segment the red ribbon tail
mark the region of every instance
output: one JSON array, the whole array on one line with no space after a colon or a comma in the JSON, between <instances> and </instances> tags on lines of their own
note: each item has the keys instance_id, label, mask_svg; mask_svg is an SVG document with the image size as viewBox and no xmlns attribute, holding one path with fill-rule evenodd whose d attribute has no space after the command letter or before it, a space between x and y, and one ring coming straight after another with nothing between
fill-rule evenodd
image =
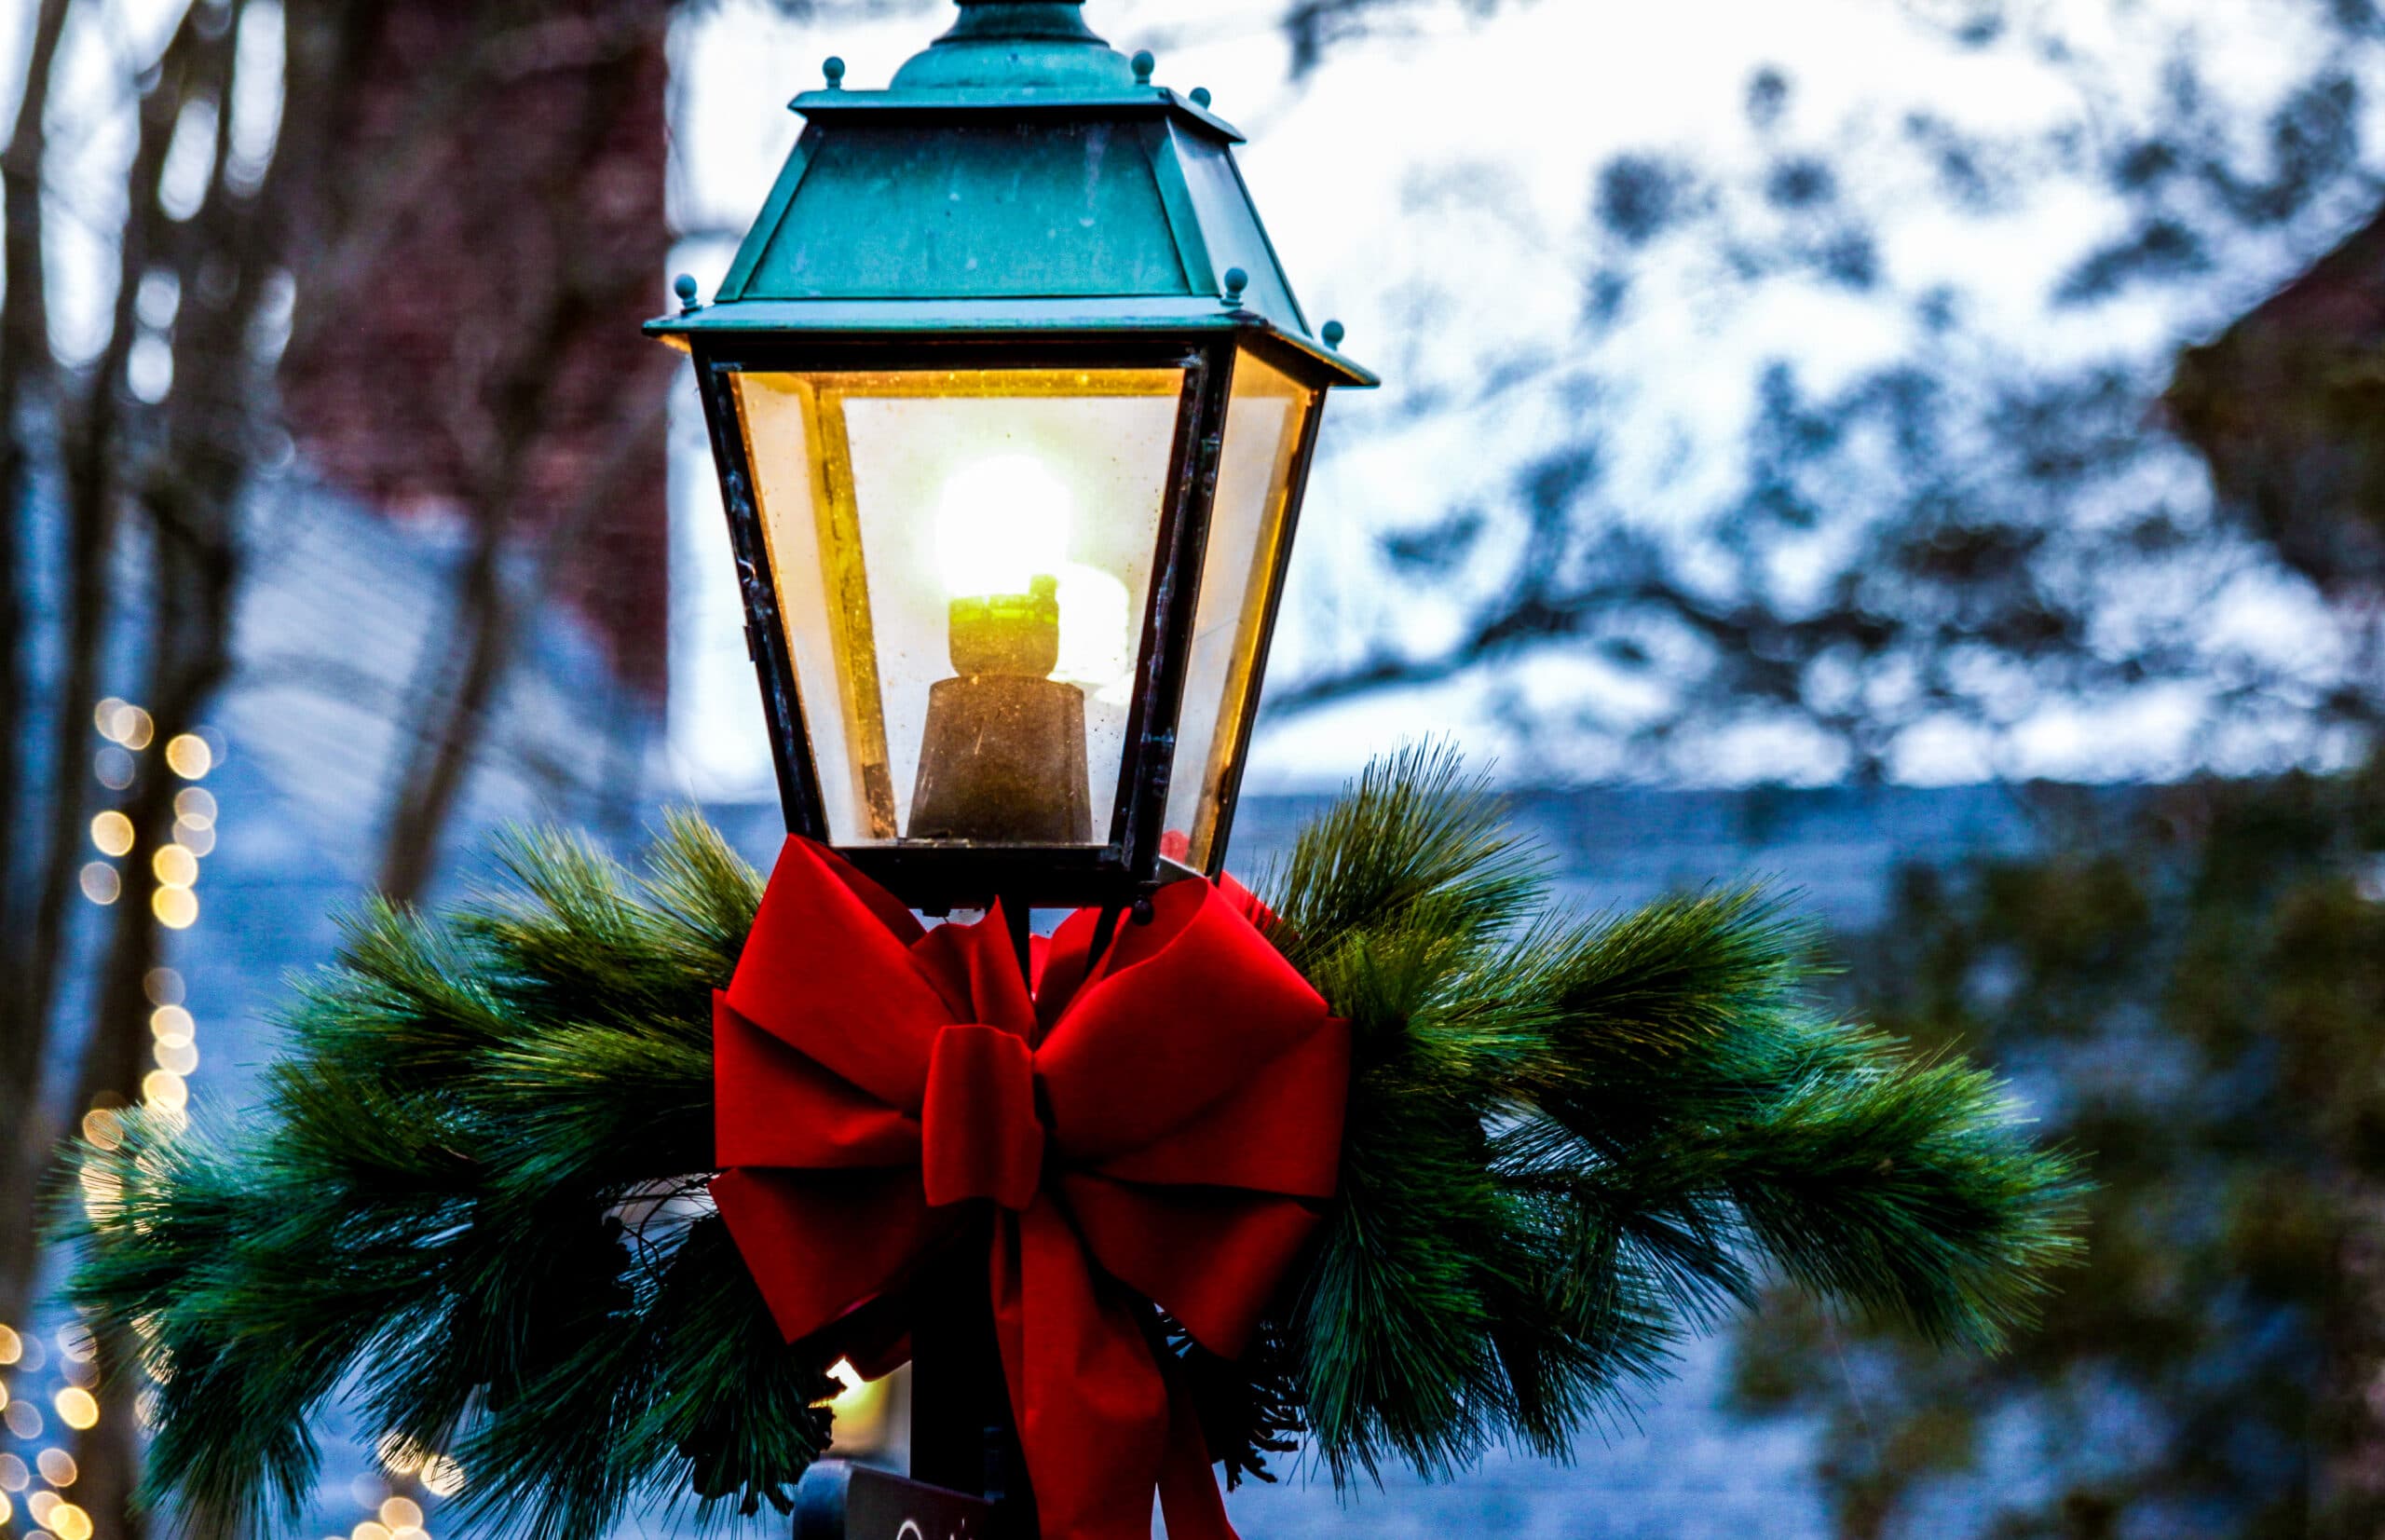
<instances>
[{"instance_id":1,"label":"red ribbon tail","mask_svg":"<svg viewBox=\"0 0 2385 1540\"><path fill-rule=\"evenodd\" d=\"M1227 1515L1207 1447L1182 1376L1163 1363L1162 1372L1167 1385L1169 1427L1165 1455L1157 1484L1161 1508L1169 1540L1240 1540Z\"/></svg>"}]
</instances>

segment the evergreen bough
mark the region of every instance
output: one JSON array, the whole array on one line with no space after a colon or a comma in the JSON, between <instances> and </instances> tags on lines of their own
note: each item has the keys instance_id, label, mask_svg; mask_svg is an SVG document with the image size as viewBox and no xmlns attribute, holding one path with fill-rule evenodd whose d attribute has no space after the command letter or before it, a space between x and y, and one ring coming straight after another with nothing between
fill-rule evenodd
<instances>
[{"instance_id":1,"label":"evergreen bough","mask_svg":"<svg viewBox=\"0 0 2385 1540\"><path fill-rule=\"evenodd\" d=\"M1167 1331L1230 1484L1305 1442L1339 1484L1402 1460L1439 1478L1501 1442L1562 1459L1581 1430L1624 1420L1685 1333L1746 1302L1771 1270L1830 1302L1897 1316L1942 1342L1989 1349L2030 1318L2053 1267L2073 1259L2080 1180L2067 1156L2035 1145L1989 1075L1832 1020L1806 999L1813 935L1751 889L1705 893L1587 922L1550 915L1544 869L1448 752L1421 749L1372 767L1255 886L1277 915L1272 939L1354 1027L1356 1059L1340 1197L1248 1356L1228 1363ZM303 988L259 1112L236 1130L134 1111L107 1147L85 1146L74 1301L155 1383L145 1495L223 1534L293 1522L317 1475L310 1423L335 1393L402 1447L449 1451L468 1474L465 1517L542 1540L588 1540L634 1502L692 1495L704 1513L779 1507L831 1433L823 1353L784 1343L702 1188L712 1168L711 993L732 974L762 883L707 825L674 817L638 878L573 836L521 835L509 843L510 891L435 920L377 904L353 920L338 963Z\"/></svg>"}]
</instances>

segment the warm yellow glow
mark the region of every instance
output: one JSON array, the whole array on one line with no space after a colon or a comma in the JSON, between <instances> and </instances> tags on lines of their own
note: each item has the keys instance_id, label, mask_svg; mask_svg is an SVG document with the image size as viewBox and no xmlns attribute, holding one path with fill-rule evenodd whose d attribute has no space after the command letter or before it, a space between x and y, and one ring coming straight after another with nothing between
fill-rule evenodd
<instances>
[{"instance_id":1,"label":"warm yellow glow","mask_svg":"<svg viewBox=\"0 0 2385 1540\"><path fill-rule=\"evenodd\" d=\"M450 1497L462 1490L467 1477L463 1467L451 1457L442 1454L428 1460L423 1466L421 1479L426 1489L435 1496Z\"/></svg>"},{"instance_id":2,"label":"warm yellow glow","mask_svg":"<svg viewBox=\"0 0 2385 1540\"><path fill-rule=\"evenodd\" d=\"M178 1111L187 1105L188 1094L186 1084L181 1076L170 1070L161 1069L151 1071L143 1078L142 1088L143 1104Z\"/></svg>"},{"instance_id":3,"label":"warm yellow glow","mask_svg":"<svg viewBox=\"0 0 2385 1540\"><path fill-rule=\"evenodd\" d=\"M211 826L219 814L218 804L212 795L202 787L189 786L178 791L173 801L173 809L178 822L193 827Z\"/></svg>"},{"instance_id":4,"label":"warm yellow glow","mask_svg":"<svg viewBox=\"0 0 2385 1540\"><path fill-rule=\"evenodd\" d=\"M180 777L194 781L203 778L212 767L214 756L205 741L194 734L184 733L172 738L165 747L165 757L170 768Z\"/></svg>"},{"instance_id":5,"label":"warm yellow glow","mask_svg":"<svg viewBox=\"0 0 2385 1540\"><path fill-rule=\"evenodd\" d=\"M391 1531L420 1528L424 1515L418 1504L403 1496L392 1496L383 1502L378 1507L378 1516L382 1523Z\"/></svg>"},{"instance_id":6,"label":"warm yellow glow","mask_svg":"<svg viewBox=\"0 0 2385 1540\"><path fill-rule=\"evenodd\" d=\"M15 1329L0 1324L0 1367L17 1364L22 1356L22 1342Z\"/></svg>"},{"instance_id":7,"label":"warm yellow glow","mask_svg":"<svg viewBox=\"0 0 2385 1540\"><path fill-rule=\"evenodd\" d=\"M61 1449L52 1448L41 1451L37 1461L38 1468L44 1479L56 1488L63 1488L71 1485L77 1479L79 1472L76 1463L70 1454Z\"/></svg>"},{"instance_id":8,"label":"warm yellow glow","mask_svg":"<svg viewBox=\"0 0 2385 1540\"><path fill-rule=\"evenodd\" d=\"M121 1119L114 1110L95 1108L86 1113L81 1122L81 1130L86 1140L99 1149L112 1152L120 1148L122 1143Z\"/></svg>"},{"instance_id":9,"label":"warm yellow glow","mask_svg":"<svg viewBox=\"0 0 2385 1540\"><path fill-rule=\"evenodd\" d=\"M187 888L168 887L156 890L152 895L152 908L157 919L167 928L177 930L186 929L196 922L198 917L198 900Z\"/></svg>"},{"instance_id":10,"label":"warm yellow glow","mask_svg":"<svg viewBox=\"0 0 2385 1540\"><path fill-rule=\"evenodd\" d=\"M4 1525L13 1520L14 1506L6 1495L0 1495L0 1525Z\"/></svg>"},{"instance_id":11,"label":"warm yellow glow","mask_svg":"<svg viewBox=\"0 0 2385 1540\"><path fill-rule=\"evenodd\" d=\"M97 1424L100 1412L97 1401L90 1392L79 1386L69 1386L59 1390L54 1398L54 1404L61 1419L69 1426L78 1430L89 1429Z\"/></svg>"},{"instance_id":12,"label":"warm yellow glow","mask_svg":"<svg viewBox=\"0 0 2385 1540\"><path fill-rule=\"evenodd\" d=\"M7 1406L9 1398L5 1383L0 1383L0 1410L4 1410Z\"/></svg>"},{"instance_id":13,"label":"warm yellow glow","mask_svg":"<svg viewBox=\"0 0 2385 1540\"><path fill-rule=\"evenodd\" d=\"M88 900L97 905L112 905L120 897L122 885L120 877L114 867L102 862L86 864L79 874L80 888Z\"/></svg>"},{"instance_id":14,"label":"warm yellow glow","mask_svg":"<svg viewBox=\"0 0 2385 1540\"><path fill-rule=\"evenodd\" d=\"M360 1522L351 1530L348 1540L390 1540L389 1529L375 1520L367 1520Z\"/></svg>"},{"instance_id":15,"label":"warm yellow glow","mask_svg":"<svg viewBox=\"0 0 2385 1540\"><path fill-rule=\"evenodd\" d=\"M185 1077L195 1071L199 1060L198 1050L192 1043L186 1042L179 1044L157 1043L154 1056L158 1067Z\"/></svg>"},{"instance_id":16,"label":"warm yellow glow","mask_svg":"<svg viewBox=\"0 0 2385 1540\"><path fill-rule=\"evenodd\" d=\"M1059 657L1052 676L1098 691L1117 689L1119 701L1131 680L1134 662L1130 593L1124 582L1111 573L1083 564L1068 563L1058 571Z\"/></svg>"},{"instance_id":17,"label":"warm yellow glow","mask_svg":"<svg viewBox=\"0 0 2385 1540\"><path fill-rule=\"evenodd\" d=\"M102 853L112 857L120 857L130 852L135 842L135 829L129 818L121 811L111 810L96 814L91 825L91 837L94 844Z\"/></svg>"},{"instance_id":18,"label":"warm yellow glow","mask_svg":"<svg viewBox=\"0 0 2385 1540\"><path fill-rule=\"evenodd\" d=\"M73 1503L61 1501L51 1506L43 1523L62 1540L91 1540L93 1526L91 1520L82 1508Z\"/></svg>"},{"instance_id":19,"label":"warm yellow glow","mask_svg":"<svg viewBox=\"0 0 2385 1540\"><path fill-rule=\"evenodd\" d=\"M168 844L156 851L151 860L152 870L159 882L170 888L188 888L196 884L198 874L198 859L186 848L178 844Z\"/></svg>"},{"instance_id":20,"label":"warm yellow glow","mask_svg":"<svg viewBox=\"0 0 2385 1540\"><path fill-rule=\"evenodd\" d=\"M375 1457L385 1470L394 1475L404 1476L417 1471L424 1464L428 1456L396 1433L385 1433L375 1443Z\"/></svg>"},{"instance_id":21,"label":"warm yellow glow","mask_svg":"<svg viewBox=\"0 0 2385 1540\"><path fill-rule=\"evenodd\" d=\"M88 1329L79 1324L72 1324L58 1329L55 1339L64 1357L71 1363L89 1363L96 1356L96 1341Z\"/></svg>"},{"instance_id":22,"label":"warm yellow glow","mask_svg":"<svg viewBox=\"0 0 2385 1540\"><path fill-rule=\"evenodd\" d=\"M35 1492L26 1498L26 1507L37 1523L48 1524L52 1511L64 1501L54 1492Z\"/></svg>"},{"instance_id":23,"label":"warm yellow glow","mask_svg":"<svg viewBox=\"0 0 2385 1540\"><path fill-rule=\"evenodd\" d=\"M935 525L938 566L948 593L955 598L1024 594L1036 576L1056 577L1067 559L1074 498L1046 462L1029 453L993 456L963 467L947 481L941 495Z\"/></svg>"},{"instance_id":24,"label":"warm yellow glow","mask_svg":"<svg viewBox=\"0 0 2385 1540\"><path fill-rule=\"evenodd\" d=\"M179 1005L161 1005L151 1014L150 1026L154 1038L161 1046L191 1043L195 1037L195 1020L186 1009Z\"/></svg>"}]
</instances>

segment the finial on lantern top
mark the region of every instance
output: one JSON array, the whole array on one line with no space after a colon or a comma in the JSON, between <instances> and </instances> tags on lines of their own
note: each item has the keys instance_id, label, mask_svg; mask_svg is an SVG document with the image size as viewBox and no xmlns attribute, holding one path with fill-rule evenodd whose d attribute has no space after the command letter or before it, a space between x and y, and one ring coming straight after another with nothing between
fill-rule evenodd
<instances>
[{"instance_id":1,"label":"finial on lantern top","mask_svg":"<svg viewBox=\"0 0 2385 1540\"><path fill-rule=\"evenodd\" d=\"M824 61L823 70L827 89L831 90L840 90L847 69L846 61L840 57L831 55Z\"/></svg>"},{"instance_id":2,"label":"finial on lantern top","mask_svg":"<svg viewBox=\"0 0 2385 1540\"><path fill-rule=\"evenodd\" d=\"M1238 307L1249 282L1249 277L1244 269L1238 266L1229 268L1223 276L1224 289L1224 303L1231 307Z\"/></svg>"},{"instance_id":3,"label":"finial on lantern top","mask_svg":"<svg viewBox=\"0 0 2385 1540\"><path fill-rule=\"evenodd\" d=\"M1322 330L1321 335L1326 347L1338 350L1346 334L1346 328L1339 320L1328 320Z\"/></svg>"},{"instance_id":4,"label":"finial on lantern top","mask_svg":"<svg viewBox=\"0 0 2385 1540\"><path fill-rule=\"evenodd\" d=\"M680 273L674 281L674 291L679 300L683 313L692 311L700 307L699 294L700 291L696 279L691 274Z\"/></svg>"},{"instance_id":5,"label":"finial on lantern top","mask_svg":"<svg viewBox=\"0 0 2385 1540\"><path fill-rule=\"evenodd\" d=\"M1149 48L1138 52L1132 57L1131 64L1138 86L1147 86L1151 84L1156 63L1155 56Z\"/></svg>"},{"instance_id":6,"label":"finial on lantern top","mask_svg":"<svg viewBox=\"0 0 2385 1540\"><path fill-rule=\"evenodd\" d=\"M1206 87L1197 87L1190 92L1190 98L1194 104L1204 109L1208 108L1213 101L1212 94Z\"/></svg>"}]
</instances>

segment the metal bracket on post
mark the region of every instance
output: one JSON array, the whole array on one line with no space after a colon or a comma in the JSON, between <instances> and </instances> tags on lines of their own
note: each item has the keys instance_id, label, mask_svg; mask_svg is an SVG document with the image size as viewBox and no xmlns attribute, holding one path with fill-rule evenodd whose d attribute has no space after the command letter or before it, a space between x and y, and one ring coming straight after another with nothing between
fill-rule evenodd
<instances>
[{"instance_id":1,"label":"metal bracket on post","mask_svg":"<svg viewBox=\"0 0 2385 1540\"><path fill-rule=\"evenodd\" d=\"M993 1507L984 1499L920 1483L869 1467L831 1460L813 1463L795 1492L793 1540L991 1540Z\"/></svg>"}]
</instances>

